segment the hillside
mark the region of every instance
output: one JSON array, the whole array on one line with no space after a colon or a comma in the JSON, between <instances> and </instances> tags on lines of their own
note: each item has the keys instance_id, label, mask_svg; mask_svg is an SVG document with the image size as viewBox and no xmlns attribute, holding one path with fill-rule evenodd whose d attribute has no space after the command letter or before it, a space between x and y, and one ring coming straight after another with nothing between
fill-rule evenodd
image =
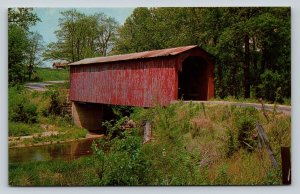
<instances>
[{"instance_id":1,"label":"hillside","mask_svg":"<svg viewBox=\"0 0 300 194\"><path fill-rule=\"evenodd\" d=\"M268 184L273 185L281 184L281 169L280 146L290 146L291 134L291 117L274 111L268 113L269 122L261 111L251 108L239 108L232 106L213 105L204 107L198 104L180 102L164 108L156 107L151 109L133 108L129 117L123 117L117 121L103 123L108 129L107 136L93 145L94 155L69 162L59 161L41 162L32 164L10 165L10 175L9 179L11 185L225 185L257 185ZM256 127L257 121L262 125L267 135L277 163L277 168L272 167L271 160L264 147L260 149ZM151 122L152 136L151 140L143 145L143 125L146 120ZM125 130L122 124L130 119L136 123L136 127Z\"/></svg>"}]
</instances>

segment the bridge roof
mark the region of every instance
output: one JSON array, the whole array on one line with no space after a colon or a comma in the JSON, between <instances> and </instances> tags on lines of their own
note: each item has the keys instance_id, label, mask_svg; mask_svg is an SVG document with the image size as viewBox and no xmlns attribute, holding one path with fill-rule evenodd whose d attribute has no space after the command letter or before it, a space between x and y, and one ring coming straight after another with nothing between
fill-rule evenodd
<instances>
[{"instance_id":1,"label":"bridge roof","mask_svg":"<svg viewBox=\"0 0 300 194\"><path fill-rule=\"evenodd\" d=\"M104 63L109 62L122 61L146 58L152 58L166 56L172 56L177 55L184 52L188 50L190 50L196 47L199 47L196 45L192 45L188 46L185 46L172 48L157 50L148 51L135 53L120 55L108 56L104 57L88 58L69 64L70 65L83 65L87 64Z\"/></svg>"}]
</instances>

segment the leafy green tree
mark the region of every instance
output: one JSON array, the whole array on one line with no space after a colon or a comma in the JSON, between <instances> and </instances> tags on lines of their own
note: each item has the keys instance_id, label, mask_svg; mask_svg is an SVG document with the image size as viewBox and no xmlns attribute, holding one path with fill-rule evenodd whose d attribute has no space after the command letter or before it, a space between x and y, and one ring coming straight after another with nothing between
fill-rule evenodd
<instances>
[{"instance_id":1,"label":"leafy green tree","mask_svg":"<svg viewBox=\"0 0 300 194\"><path fill-rule=\"evenodd\" d=\"M72 62L80 60L84 58L94 57L99 56L106 56L109 52L111 48L111 40L116 36L116 32L118 25L114 18L108 17L102 13L91 15L86 15L80 12L75 9L65 11L61 12L62 17L59 19L59 23L60 29L55 32L58 41L50 43L47 48L43 55L44 59L49 60L57 59L62 60L66 60Z\"/></svg>"},{"instance_id":2,"label":"leafy green tree","mask_svg":"<svg viewBox=\"0 0 300 194\"><path fill-rule=\"evenodd\" d=\"M28 79L31 80L31 79L36 67L42 64L41 57L42 51L44 50L43 39L41 35L39 33L35 32L30 32L28 36L29 42L29 44L27 56L27 69Z\"/></svg>"},{"instance_id":3,"label":"leafy green tree","mask_svg":"<svg viewBox=\"0 0 300 194\"><path fill-rule=\"evenodd\" d=\"M115 19L111 17L109 17L101 13L97 14L95 14L91 17L94 17L96 21L96 33L95 37L96 37L95 41L96 47L96 51L100 53L102 56L106 56L109 52L111 49L113 45L113 40L115 40L117 36L117 30L119 26L119 25Z\"/></svg>"},{"instance_id":4,"label":"leafy green tree","mask_svg":"<svg viewBox=\"0 0 300 194\"><path fill-rule=\"evenodd\" d=\"M24 63L26 58L26 53L29 43L26 31L22 28L15 24L10 24L8 30L8 67L9 83L15 84L20 82L24 82L26 78L26 67Z\"/></svg>"},{"instance_id":5,"label":"leafy green tree","mask_svg":"<svg viewBox=\"0 0 300 194\"><path fill-rule=\"evenodd\" d=\"M9 8L8 11L8 23L11 24L16 24L27 31L28 31L30 26L32 26L36 24L36 22L41 21L35 13L33 13L33 8Z\"/></svg>"},{"instance_id":6,"label":"leafy green tree","mask_svg":"<svg viewBox=\"0 0 300 194\"><path fill-rule=\"evenodd\" d=\"M136 8L119 30L119 35L115 42L114 53L127 53L187 45L197 44L215 56L216 67L215 70L215 85L216 95L222 98L231 95L238 98L261 97L271 101L275 98L269 97L276 95L274 90L269 96L261 92L261 85L264 80L260 75L268 70L275 71L282 75L279 82L283 97L290 97L290 52L291 48L290 41L290 8L281 7L249 7L235 8L225 7L223 8Z\"/></svg>"},{"instance_id":7,"label":"leafy green tree","mask_svg":"<svg viewBox=\"0 0 300 194\"><path fill-rule=\"evenodd\" d=\"M36 45L37 40L41 41L41 38L37 39L39 35L29 32L29 27L33 25L40 20L35 13L31 12L34 10L31 8L9 8L8 13L8 64L9 84L15 84L24 82L27 78L27 73L31 77L32 72L34 63L37 59L36 52L38 47Z\"/></svg>"}]
</instances>

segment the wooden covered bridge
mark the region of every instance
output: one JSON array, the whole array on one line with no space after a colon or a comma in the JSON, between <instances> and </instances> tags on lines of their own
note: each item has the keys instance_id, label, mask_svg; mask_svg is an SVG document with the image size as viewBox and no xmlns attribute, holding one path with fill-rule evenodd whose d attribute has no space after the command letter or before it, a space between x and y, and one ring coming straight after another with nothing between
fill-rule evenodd
<instances>
[{"instance_id":1,"label":"wooden covered bridge","mask_svg":"<svg viewBox=\"0 0 300 194\"><path fill-rule=\"evenodd\" d=\"M102 57L84 59L70 64L70 93L69 98L72 102L72 113L75 124L90 130L96 130L101 128L101 123L103 119L103 104L132 106L151 107L157 104L164 106L170 104L170 102L180 99L187 100L208 100L214 96L214 83L213 70L214 68L213 59L211 55L196 45L188 46L121 55Z\"/></svg>"}]
</instances>

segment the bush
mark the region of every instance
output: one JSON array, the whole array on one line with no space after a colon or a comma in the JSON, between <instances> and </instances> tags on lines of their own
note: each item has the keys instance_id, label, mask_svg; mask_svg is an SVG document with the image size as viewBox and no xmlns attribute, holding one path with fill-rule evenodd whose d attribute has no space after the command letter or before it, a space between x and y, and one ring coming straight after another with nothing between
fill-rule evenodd
<instances>
[{"instance_id":1,"label":"bush","mask_svg":"<svg viewBox=\"0 0 300 194\"><path fill-rule=\"evenodd\" d=\"M227 158L228 157L232 156L238 149L238 142L235 134L233 130L232 129L228 129L226 132L227 139L226 140L226 145L225 150Z\"/></svg>"},{"instance_id":2,"label":"bush","mask_svg":"<svg viewBox=\"0 0 300 194\"><path fill-rule=\"evenodd\" d=\"M142 139L137 135L137 131L133 131L131 134L125 131L122 136L117 137L113 139L108 139L110 138L100 140L92 146L94 154L93 163L95 166L98 177L96 184L103 185L141 185L146 184L144 180L147 176L146 173L147 169L149 169L141 151L142 143Z\"/></svg>"},{"instance_id":3,"label":"bush","mask_svg":"<svg viewBox=\"0 0 300 194\"><path fill-rule=\"evenodd\" d=\"M242 108L241 111L236 111L236 118L235 123L236 121L236 127L238 132L237 136L238 146L240 148L245 148L248 150L252 150L254 147L256 143L255 138L257 134L256 135L255 125L258 120L258 111L254 108L252 107Z\"/></svg>"},{"instance_id":4,"label":"bush","mask_svg":"<svg viewBox=\"0 0 300 194\"><path fill-rule=\"evenodd\" d=\"M43 114L46 116L50 114L51 115L60 116L64 116L68 115L67 102L66 96L61 92L57 90L51 90L45 95L50 95L50 101L48 109L48 112L43 111L45 112Z\"/></svg>"},{"instance_id":5,"label":"bush","mask_svg":"<svg viewBox=\"0 0 300 194\"><path fill-rule=\"evenodd\" d=\"M255 144L253 137L255 133L255 120L246 116L241 116L237 123L238 131L238 139L239 147L240 147L248 149L248 150L253 148Z\"/></svg>"},{"instance_id":6,"label":"bush","mask_svg":"<svg viewBox=\"0 0 300 194\"><path fill-rule=\"evenodd\" d=\"M30 102L28 93L24 88L23 86L15 86L9 88L9 120L14 122L35 123L37 122L37 117L38 115L37 110L37 106Z\"/></svg>"},{"instance_id":7,"label":"bush","mask_svg":"<svg viewBox=\"0 0 300 194\"><path fill-rule=\"evenodd\" d=\"M266 100L274 102L283 103L284 93L284 91L282 91L286 88L285 84L286 81L282 75L277 72L273 72L269 70L267 70L259 77L261 78L261 82L258 86L256 90L256 96L260 98L261 97Z\"/></svg>"},{"instance_id":8,"label":"bush","mask_svg":"<svg viewBox=\"0 0 300 194\"><path fill-rule=\"evenodd\" d=\"M256 122L258 121L259 117L259 113L255 108L251 107L248 107L244 108L234 109L234 115L233 126L229 126L225 132L226 137L225 146L224 150L225 152L226 157L231 157L234 153L240 149L240 148L245 149L248 151L252 151L256 148L257 140L257 131L255 130Z\"/></svg>"}]
</instances>

